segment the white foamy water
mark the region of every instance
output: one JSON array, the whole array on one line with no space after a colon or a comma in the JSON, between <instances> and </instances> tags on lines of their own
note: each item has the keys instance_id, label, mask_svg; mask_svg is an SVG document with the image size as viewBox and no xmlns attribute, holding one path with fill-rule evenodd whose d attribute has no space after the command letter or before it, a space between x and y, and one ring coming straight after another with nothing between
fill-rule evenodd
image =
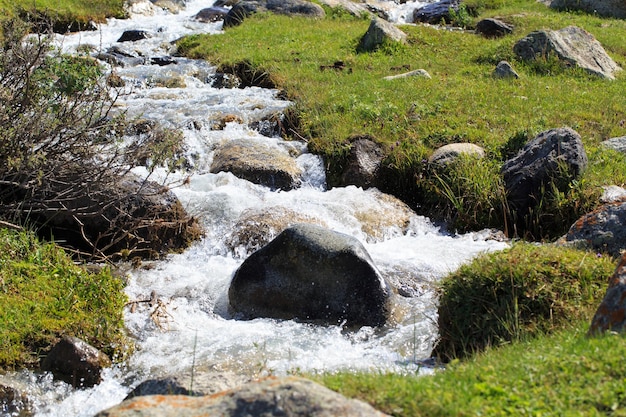
<instances>
[{"instance_id":1,"label":"white foamy water","mask_svg":"<svg viewBox=\"0 0 626 417\"><path fill-rule=\"evenodd\" d=\"M1 376L0 382L9 380L30 395L38 416L90 416L121 401L133 387L144 379L216 367L249 376L306 371L366 370L408 373L420 372L421 360L428 358L437 336L435 286L441 278L481 253L503 249L507 244L488 239L486 234L449 235L424 217L411 212L399 202L373 189L367 191L353 186L326 190L323 161L307 152L306 144L266 137L247 126L285 109L292 104L276 98L277 91L257 88L217 89L209 85L215 69L208 63L178 58L175 66L138 65L112 69L126 80L127 89L118 106L131 114L184 130L190 160L195 170L189 181L172 189L183 204L206 227L206 237L182 253L129 272L126 292L131 301L140 301L125 313L126 327L136 343L136 352L125 362L105 371L103 383L89 390L74 390L48 376L24 372ZM228 309L227 291L232 277L252 248L232 244L240 220L251 213L272 213L286 209L320 222L330 229L354 236L363 243L379 270L397 289L398 322L379 329L365 327L353 332L340 325L322 326L286 320L259 319L246 321L233 319ZM212 0L194 0L177 16L142 5L135 8L147 14L137 14L128 20L111 20L98 31L65 36L59 41L67 52L87 43L102 52L114 45L141 58L162 57L170 54L170 42L192 32L220 35L221 23L201 24L190 19L197 11L212 4ZM216 146L240 138L266 142L295 159L304 172L302 188L290 191L273 191L226 173L213 174L208 171ZM149 40L119 44L115 42L126 29L143 29L154 34ZM214 127L225 116L235 116L220 129ZM183 180L175 174L166 178L174 184ZM165 179L165 174L157 171L155 179ZM139 302L154 298L156 303Z\"/></svg>"}]
</instances>

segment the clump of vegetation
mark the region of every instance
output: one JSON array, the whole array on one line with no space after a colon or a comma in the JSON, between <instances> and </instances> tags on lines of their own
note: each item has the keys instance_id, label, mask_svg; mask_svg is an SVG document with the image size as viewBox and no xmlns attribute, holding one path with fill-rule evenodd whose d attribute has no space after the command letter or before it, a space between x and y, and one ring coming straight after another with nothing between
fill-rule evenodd
<instances>
[{"instance_id":1,"label":"clump of vegetation","mask_svg":"<svg viewBox=\"0 0 626 417\"><path fill-rule=\"evenodd\" d=\"M615 260L609 257L569 248L523 243L517 243L507 250L482 256L445 278L441 286L438 324L440 339L434 354L444 360L465 357L490 347L518 341L566 327L573 322L591 317L605 293L608 280L615 268Z\"/></svg>"},{"instance_id":2,"label":"clump of vegetation","mask_svg":"<svg viewBox=\"0 0 626 417\"><path fill-rule=\"evenodd\" d=\"M312 377L346 396L360 399L393 416L429 417L436 416L503 416L507 415L548 416L598 416L602 415L623 416L626 409L626 395L622 376L626 373L626 364L623 357L626 352L623 336L611 335L595 338L585 337L590 321L572 323L572 327L555 334L501 347L478 355L466 361L449 364L444 372L435 370L433 375L412 376L381 373L355 373L345 372Z\"/></svg>"},{"instance_id":3,"label":"clump of vegetation","mask_svg":"<svg viewBox=\"0 0 626 417\"><path fill-rule=\"evenodd\" d=\"M40 232L42 236L62 241L82 256L105 258L122 250L131 251L139 249L150 254L185 246L199 235L197 224L188 217L180 204L159 202L158 197L166 192L164 188L130 175L131 169L143 163L151 171L162 165L174 169L182 167L183 137L179 132L153 126L131 135L132 124L123 114L113 113L117 90L107 84L102 67L87 56L67 56L56 50L46 35L33 35L26 37L27 25L16 19L4 23L0 59L0 129L2 133L0 155L0 218L21 225L26 224ZM155 217L167 220L157 225L154 221Z\"/></svg>"},{"instance_id":4,"label":"clump of vegetation","mask_svg":"<svg viewBox=\"0 0 626 417\"><path fill-rule=\"evenodd\" d=\"M55 244L40 242L33 233L0 229L0 370L38 366L39 354L61 335L71 335L83 339L113 357L121 358L129 346L123 331L123 310L126 300L123 290L124 280L114 276L108 267L95 272L89 272L75 265L69 256Z\"/></svg>"}]
</instances>

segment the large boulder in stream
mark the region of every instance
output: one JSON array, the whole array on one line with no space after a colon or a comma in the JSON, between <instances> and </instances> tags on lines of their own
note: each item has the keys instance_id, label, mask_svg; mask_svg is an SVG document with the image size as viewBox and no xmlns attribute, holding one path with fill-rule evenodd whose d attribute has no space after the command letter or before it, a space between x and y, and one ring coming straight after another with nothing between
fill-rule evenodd
<instances>
[{"instance_id":1,"label":"large boulder in stream","mask_svg":"<svg viewBox=\"0 0 626 417\"><path fill-rule=\"evenodd\" d=\"M374 265L369 255L363 246L356 238L312 224L299 224L285 230L267 245L247 258L236 272L229 288L229 302L233 311L244 318L255 318L262 317L284 319L297 319L305 321L320 321L332 324L345 323L350 326L381 326L390 318L391 312L392 291L389 285Z\"/></svg>"},{"instance_id":2,"label":"large boulder in stream","mask_svg":"<svg viewBox=\"0 0 626 417\"><path fill-rule=\"evenodd\" d=\"M258 381L251 382L238 388L209 396L157 395L135 397L116 406L98 413L95 417L140 417L157 416L161 417L240 416L283 416L288 417L307 416L326 417L345 416L382 417L387 416L362 401L347 398L331 390L304 378L292 376L285 377L271 377Z\"/></svg>"},{"instance_id":3,"label":"large boulder in stream","mask_svg":"<svg viewBox=\"0 0 626 417\"><path fill-rule=\"evenodd\" d=\"M300 186L302 170L298 166L295 160L283 148L256 140L242 140L229 141L215 151L213 160L210 169L211 173L230 172L236 176L257 184L266 186L273 190L290 190Z\"/></svg>"}]
</instances>

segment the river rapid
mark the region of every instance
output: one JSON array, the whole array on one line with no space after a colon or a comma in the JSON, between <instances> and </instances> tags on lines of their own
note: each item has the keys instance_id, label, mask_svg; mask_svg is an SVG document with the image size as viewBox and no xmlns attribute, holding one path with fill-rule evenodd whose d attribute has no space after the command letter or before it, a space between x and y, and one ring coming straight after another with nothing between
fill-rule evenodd
<instances>
[{"instance_id":1,"label":"river rapid","mask_svg":"<svg viewBox=\"0 0 626 417\"><path fill-rule=\"evenodd\" d=\"M177 64L163 66L138 64L110 69L126 80L126 89L117 106L132 115L154 120L184 132L194 174L181 186L185 177L157 172L155 178L177 185L172 189L190 213L200 219L208 234L185 252L129 272L126 290L130 301L159 300L154 303L138 303L125 311L125 323L137 349L127 360L105 371L103 382L94 388L77 391L48 375L24 372L0 376L0 382L6 381L29 394L37 416L90 416L122 401L129 391L143 380L168 375L189 375L210 370L250 377L295 372L331 372L341 370L364 370L409 373L432 372L426 363L437 337L435 285L441 278L481 253L504 249L508 244L490 238L490 232L453 235L423 216L410 212L405 227L394 226L393 217L398 215L398 203L374 189L366 190L352 186L327 190L322 159L307 152L306 143L287 142L278 137L268 137L249 127L250 123L281 112L292 104L277 97L278 91L258 88L222 89L210 87L216 69L210 63L176 58ZM228 310L227 292L232 275L250 253L250 247L230 245L240 219L248 213L270 212L287 209L324 222L330 229L357 237L364 245L378 268L398 289L398 304L402 314L398 323L379 329L365 327L355 332L341 326L322 326L286 320L259 319L244 321L233 319ZM182 11L174 15L141 2L134 6L129 20L110 20L96 31L76 33L58 38L59 46L70 53L87 44L103 52L114 44L149 62L148 58L170 56L171 42L192 32L224 36L220 23L199 23L192 18L200 9L211 6L214 0L190 0ZM304 172L302 187L291 191L273 191L224 172L213 174L208 169L217 145L240 138L271 143L277 151L292 155ZM144 29L154 36L144 40L121 44L116 41L126 29ZM228 115L230 121L215 129L216 122ZM370 231L374 220L377 233Z\"/></svg>"}]
</instances>

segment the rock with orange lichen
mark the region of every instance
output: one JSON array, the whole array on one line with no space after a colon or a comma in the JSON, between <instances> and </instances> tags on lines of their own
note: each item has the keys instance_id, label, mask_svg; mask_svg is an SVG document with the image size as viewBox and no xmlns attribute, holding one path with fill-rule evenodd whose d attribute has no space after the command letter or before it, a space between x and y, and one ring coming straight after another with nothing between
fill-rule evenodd
<instances>
[{"instance_id":1,"label":"rock with orange lichen","mask_svg":"<svg viewBox=\"0 0 626 417\"><path fill-rule=\"evenodd\" d=\"M573 245L611 254L613 256L620 256L622 251L626 250L626 202L622 201L620 202L610 203L606 204L583 216L572 225L566 235L559 240L559 243Z\"/></svg>"},{"instance_id":2,"label":"rock with orange lichen","mask_svg":"<svg viewBox=\"0 0 626 417\"><path fill-rule=\"evenodd\" d=\"M136 397L97 414L96 417L141 417L145 416L156 417L182 417L211 416L215 417L238 416L277 416L294 417L301 416L330 417L341 416L384 417L385 415L363 402L347 398L316 383L299 377L291 376L287 377L272 377L246 384L237 389L224 392L209 396L197 397L177 395L159 395Z\"/></svg>"},{"instance_id":3,"label":"rock with orange lichen","mask_svg":"<svg viewBox=\"0 0 626 417\"><path fill-rule=\"evenodd\" d=\"M589 335L594 335L604 333L608 331L623 333L626 329L626 254L623 254L621 259L614 273L609 281L609 286L605 295L593 318L589 331Z\"/></svg>"}]
</instances>

